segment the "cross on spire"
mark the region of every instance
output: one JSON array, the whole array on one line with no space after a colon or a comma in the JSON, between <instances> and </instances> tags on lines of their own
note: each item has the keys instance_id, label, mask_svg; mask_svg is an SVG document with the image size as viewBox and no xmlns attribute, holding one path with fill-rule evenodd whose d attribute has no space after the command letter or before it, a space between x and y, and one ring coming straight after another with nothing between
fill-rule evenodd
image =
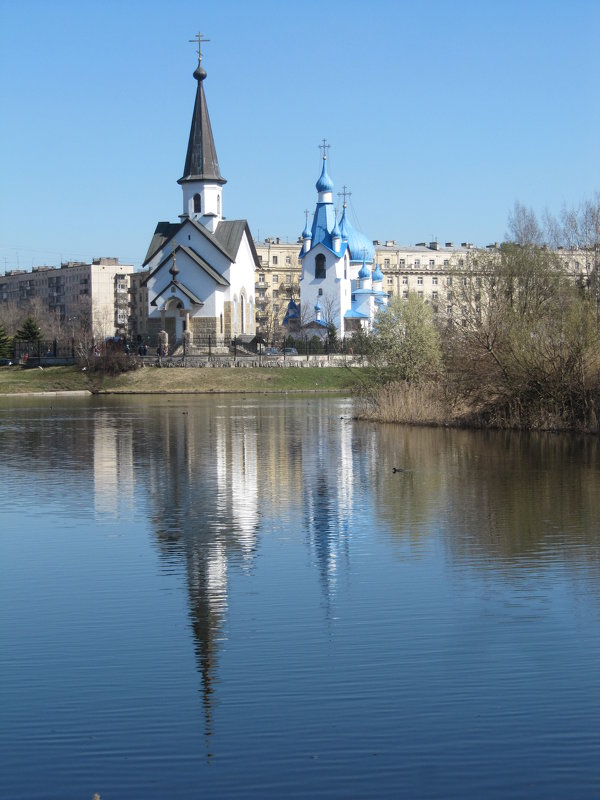
<instances>
[{"instance_id":1,"label":"cross on spire","mask_svg":"<svg viewBox=\"0 0 600 800\"><path fill-rule=\"evenodd\" d=\"M319 149L323 149L323 160L326 160L327 156L327 150L330 149L330 146L325 138L324 137L321 144L319 144Z\"/></svg>"},{"instance_id":2,"label":"cross on spire","mask_svg":"<svg viewBox=\"0 0 600 800\"><path fill-rule=\"evenodd\" d=\"M346 198L350 197L352 193L348 189L346 185L345 184L342 188L342 192L338 192L338 197L343 197L343 207L345 208L347 207Z\"/></svg>"},{"instance_id":3,"label":"cross on spire","mask_svg":"<svg viewBox=\"0 0 600 800\"><path fill-rule=\"evenodd\" d=\"M308 224L308 220L309 214L310 213L308 209L305 209L304 214L305 212L305 222L306 226Z\"/></svg>"},{"instance_id":4,"label":"cross on spire","mask_svg":"<svg viewBox=\"0 0 600 800\"><path fill-rule=\"evenodd\" d=\"M193 39L187 40L191 43L197 44L198 52L198 63L200 64L202 59L201 46L201 42L208 42L211 40L204 37L202 33L198 31L198 33Z\"/></svg>"}]
</instances>

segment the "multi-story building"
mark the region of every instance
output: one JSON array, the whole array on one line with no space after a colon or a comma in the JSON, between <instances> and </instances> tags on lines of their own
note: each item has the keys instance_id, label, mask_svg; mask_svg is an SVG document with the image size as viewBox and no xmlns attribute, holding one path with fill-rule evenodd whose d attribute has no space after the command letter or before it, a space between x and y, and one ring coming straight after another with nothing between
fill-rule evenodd
<instances>
[{"instance_id":1,"label":"multi-story building","mask_svg":"<svg viewBox=\"0 0 600 800\"><path fill-rule=\"evenodd\" d=\"M263 241L254 243L260 264L255 273L256 329L271 339L280 333L283 320L290 299L299 300L299 282L301 271L299 256L301 243L296 242L290 243L281 241L280 238L268 238Z\"/></svg>"},{"instance_id":2,"label":"multi-story building","mask_svg":"<svg viewBox=\"0 0 600 800\"><path fill-rule=\"evenodd\" d=\"M87 314L94 335L104 337L127 333L129 312L128 301L129 281L134 269L133 265L120 264L117 258L96 258L91 263L79 262L65 262L60 267L46 266L34 267L32 271L10 270L0 277L0 313L3 304L14 304L18 309L35 308L36 313L42 315L46 312L58 316L64 323L76 317L81 320Z\"/></svg>"},{"instance_id":3,"label":"multi-story building","mask_svg":"<svg viewBox=\"0 0 600 800\"><path fill-rule=\"evenodd\" d=\"M129 338L134 341L138 340L146 341L149 335L148 324L148 295L147 288L144 282L151 270L147 269L131 273L129 277L129 307L128 330Z\"/></svg>"},{"instance_id":4,"label":"multi-story building","mask_svg":"<svg viewBox=\"0 0 600 800\"><path fill-rule=\"evenodd\" d=\"M499 246L496 242L479 249L469 242L456 243L420 242L413 246L400 245L395 240L375 241L375 261L383 273L383 289L390 298L396 296L406 299L411 291L431 304L434 315L457 316L460 291L455 282L462 280L459 273L464 269L473 269L476 260L496 251ZM287 284L294 288L293 298L297 300L299 295L298 287L301 271L298 256L302 247L302 239L294 243L283 243L277 237L254 243L262 265L256 274L257 308L257 324L261 323L261 306L277 318L280 327L291 295L282 291ZM556 254L566 274L571 275L575 281L586 283L595 268L598 254L581 249L570 250L559 248Z\"/></svg>"}]
</instances>

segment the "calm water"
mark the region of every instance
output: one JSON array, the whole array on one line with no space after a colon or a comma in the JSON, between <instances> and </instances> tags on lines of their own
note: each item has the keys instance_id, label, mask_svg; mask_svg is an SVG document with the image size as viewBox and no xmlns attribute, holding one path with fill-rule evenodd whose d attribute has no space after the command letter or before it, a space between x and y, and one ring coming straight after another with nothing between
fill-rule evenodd
<instances>
[{"instance_id":1,"label":"calm water","mask_svg":"<svg viewBox=\"0 0 600 800\"><path fill-rule=\"evenodd\" d=\"M335 398L253 397L0 400L0 798L90 799L95 791L105 800L125 798L594 798L600 797L600 451L596 439L411 429L352 422L350 401Z\"/></svg>"}]
</instances>

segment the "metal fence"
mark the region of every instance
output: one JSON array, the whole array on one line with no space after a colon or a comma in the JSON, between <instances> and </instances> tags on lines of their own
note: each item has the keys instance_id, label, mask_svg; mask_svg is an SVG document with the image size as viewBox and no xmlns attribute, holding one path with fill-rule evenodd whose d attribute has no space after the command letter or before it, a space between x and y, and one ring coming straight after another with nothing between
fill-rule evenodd
<instances>
[{"instance_id":1,"label":"metal fence","mask_svg":"<svg viewBox=\"0 0 600 800\"><path fill-rule=\"evenodd\" d=\"M13 341L13 357L15 361L26 362L30 359L68 359L73 360L75 357L75 339L58 341L59 340L47 340L25 341L15 338Z\"/></svg>"}]
</instances>

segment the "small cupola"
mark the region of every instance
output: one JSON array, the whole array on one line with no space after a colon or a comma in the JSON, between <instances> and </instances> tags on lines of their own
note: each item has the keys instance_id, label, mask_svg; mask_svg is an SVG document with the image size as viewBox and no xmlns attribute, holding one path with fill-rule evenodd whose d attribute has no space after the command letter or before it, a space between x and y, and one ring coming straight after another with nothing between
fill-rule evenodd
<instances>
[{"instance_id":1,"label":"small cupola","mask_svg":"<svg viewBox=\"0 0 600 800\"><path fill-rule=\"evenodd\" d=\"M331 233L333 247L334 251L339 252L341 245L342 240L341 236L341 232L337 220L337 216L336 214L335 223L333 229Z\"/></svg>"},{"instance_id":2,"label":"small cupola","mask_svg":"<svg viewBox=\"0 0 600 800\"><path fill-rule=\"evenodd\" d=\"M321 175L316 183L316 187L318 194L318 202L323 203L332 203L332 194L334 186L333 182L327 172L327 156L324 155Z\"/></svg>"},{"instance_id":3,"label":"small cupola","mask_svg":"<svg viewBox=\"0 0 600 800\"><path fill-rule=\"evenodd\" d=\"M373 271L372 276L372 280L373 284L381 284L383 280L383 274L378 263L377 263Z\"/></svg>"}]
</instances>

